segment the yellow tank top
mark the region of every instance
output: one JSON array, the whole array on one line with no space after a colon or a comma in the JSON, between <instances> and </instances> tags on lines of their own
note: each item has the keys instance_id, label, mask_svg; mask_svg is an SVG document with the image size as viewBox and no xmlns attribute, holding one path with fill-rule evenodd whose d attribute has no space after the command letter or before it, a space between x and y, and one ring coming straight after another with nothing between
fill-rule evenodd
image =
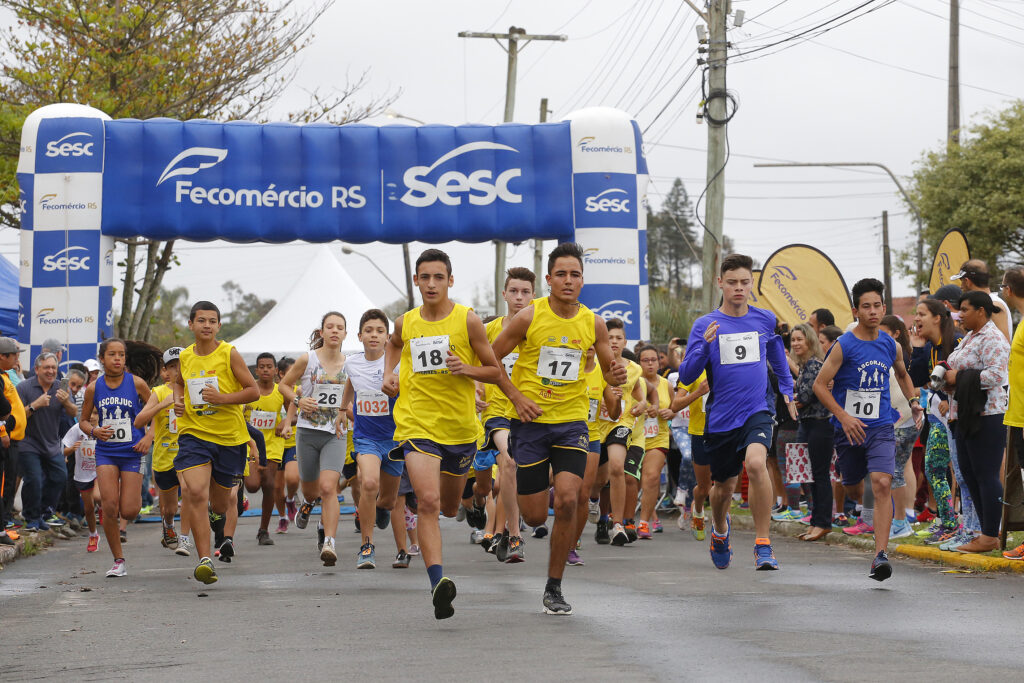
<instances>
[{"instance_id":1,"label":"yellow tank top","mask_svg":"<svg viewBox=\"0 0 1024 683\"><path fill-rule=\"evenodd\" d=\"M668 449L670 442L670 422L660 417L644 419L644 432L646 439L645 449L661 448ZM659 405L659 410L669 408L671 404L673 394L670 384L666 378L659 376L657 380L657 389ZM656 424L656 435L652 428Z\"/></svg>"},{"instance_id":2,"label":"yellow tank top","mask_svg":"<svg viewBox=\"0 0 1024 683\"><path fill-rule=\"evenodd\" d=\"M489 405L482 413L481 418L484 423L490 418L508 416L515 413L511 403L502 391L494 384L484 384L485 400ZM485 327L488 341L492 345L503 329L503 324L507 316L490 321ZM497 359L504 365L506 373L511 377L515 363L518 358L520 349L517 348L503 359Z\"/></svg>"},{"instance_id":3,"label":"yellow tank top","mask_svg":"<svg viewBox=\"0 0 1024 683\"><path fill-rule=\"evenodd\" d=\"M603 403L603 394L606 384L600 364L595 362L595 366L590 372L585 372L588 400L588 422L589 437L591 441L602 441L601 421L599 419Z\"/></svg>"},{"instance_id":4,"label":"yellow tank top","mask_svg":"<svg viewBox=\"0 0 1024 683\"><path fill-rule=\"evenodd\" d=\"M700 436L704 435L706 420L706 415L704 411L704 400L706 395L700 397L688 406L689 416L688 433L691 435L696 435ZM702 382L706 380L706 372L702 372L698 379L689 385L684 387L688 393L692 393L698 390Z\"/></svg>"},{"instance_id":5,"label":"yellow tank top","mask_svg":"<svg viewBox=\"0 0 1024 683\"><path fill-rule=\"evenodd\" d=\"M550 424L577 421L587 421L589 410L588 389L584 371L587 350L595 341L594 312L579 303L577 313L570 319L559 317L551 310L548 297L533 300L533 317L524 341L520 346L520 354L511 378L513 384L528 398L534 401L544 412L535 422Z\"/></svg>"},{"instance_id":6,"label":"yellow tank top","mask_svg":"<svg viewBox=\"0 0 1024 683\"><path fill-rule=\"evenodd\" d=\"M642 376L643 372L641 366L632 361L627 361L627 378L626 383L622 386L624 405L620 419L615 426L625 426L633 429L637 422L642 422L642 419L638 419L630 413L633 407L637 404L637 400L633 397L633 390L638 381L642 381ZM647 391L646 382L642 386L643 394L646 396Z\"/></svg>"},{"instance_id":7,"label":"yellow tank top","mask_svg":"<svg viewBox=\"0 0 1024 683\"><path fill-rule=\"evenodd\" d=\"M402 333L404 343L401 357L399 382L400 392L394 410L395 440L426 439L439 443L451 445L475 442L477 435L477 426L474 382L466 376L454 376L449 373L445 360L450 351L466 364L478 365L479 361L469 341L467 319L470 308L455 303L453 309L443 320L427 321L422 318L420 308L413 309L403 316Z\"/></svg>"},{"instance_id":8,"label":"yellow tank top","mask_svg":"<svg viewBox=\"0 0 1024 683\"><path fill-rule=\"evenodd\" d=\"M174 470L173 462L178 450L178 428L177 423L178 419L171 406L158 411L152 421L154 437L153 442L153 471L164 472ZM159 404L172 395L172 388L168 385L164 384L154 388L153 392Z\"/></svg>"},{"instance_id":9,"label":"yellow tank top","mask_svg":"<svg viewBox=\"0 0 1024 683\"><path fill-rule=\"evenodd\" d=\"M184 386L185 413L178 419L179 435L189 434L202 440L226 446L233 446L247 443L249 439L243 414L243 406L238 404L213 406L193 402L193 398L199 399L202 388L206 383L214 383L222 394L233 393L241 390L241 385L230 368L230 353L233 347L222 340L213 352L205 356L196 356L194 343L180 354L180 371Z\"/></svg>"},{"instance_id":10,"label":"yellow tank top","mask_svg":"<svg viewBox=\"0 0 1024 683\"><path fill-rule=\"evenodd\" d=\"M275 384L270 394L262 396L256 401L245 406L245 416L248 423L263 434L266 448L267 459L279 462L282 460L286 441L275 432L281 420L281 413L284 403L284 398Z\"/></svg>"},{"instance_id":11,"label":"yellow tank top","mask_svg":"<svg viewBox=\"0 0 1024 683\"><path fill-rule=\"evenodd\" d=\"M290 436L286 439L284 441L283 445L285 450L296 447L296 436L297 426L292 424L292 430ZM287 408L282 406L281 417L282 422L287 418ZM293 386L293 391L296 395L300 395L300 386L297 384Z\"/></svg>"}]
</instances>

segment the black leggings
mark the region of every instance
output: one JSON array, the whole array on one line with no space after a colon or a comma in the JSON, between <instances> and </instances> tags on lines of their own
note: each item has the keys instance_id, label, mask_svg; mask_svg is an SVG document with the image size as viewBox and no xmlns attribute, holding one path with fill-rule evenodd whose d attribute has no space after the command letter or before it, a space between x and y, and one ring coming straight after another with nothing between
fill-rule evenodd
<instances>
[{"instance_id":1,"label":"black leggings","mask_svg":"<svg viewBox=\"0 0 1024 683\"><path fill-rule=\"evenodd\" d=\"M961 473L976 509L984 536L998 537L1002 513L1001 498L1004 490L999 474L1006 442L1006 428L1003 424L1003 414L978 417L980 426L973 435L963 434L958 422L955 427L955 437Z\"/></svg>"},{"instance_id":2,"label":"black leggings","mask_svg":"<svg viewBox=\"0 0 1024 683\"><path fill-rule=\"evenodd\" d=\"M833 449L833 428L828 418L821 419L801 419L798 439L808 444L808 448L813 479L812 488L812 503L811 526L827 529L831 528L833 501L830 472Z\"/></svg>"}]
</instances>

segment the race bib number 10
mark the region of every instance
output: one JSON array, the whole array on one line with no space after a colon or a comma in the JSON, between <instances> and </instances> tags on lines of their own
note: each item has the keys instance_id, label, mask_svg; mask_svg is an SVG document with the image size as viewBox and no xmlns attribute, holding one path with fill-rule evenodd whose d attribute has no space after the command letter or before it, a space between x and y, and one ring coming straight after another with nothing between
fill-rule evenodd
<instances>
[{"instance_id":1,"label":"race bib number 10","mask_svg":"<svg viewBox=\"0 0 1024 683\"><path fill-rule=\"evenodd\" d=\"M879 418L881 392L877 391L860 391L848 390L844 409L853 417L863 420L873 420Z\"/></svg>"},{"instance_id":2,"label":"race bib number 10","mask_svg":"<svg viewBox=\"0 0 1024 683\"><path fill-rule=\"evenodd\" d=\"M758 332L746 332L742 333L722 334L718 336L720 351L720 364L725 365L751 363L760 361L760 348Z\"/></svg>"},{"instance_id":3,"label":"race bib number 10","mask_svg":"<svg viewBox=\"0 0 1024 683\"><path fill-rule=\"evenodd\" d=\"M446 369L446 360L450 347L450 335L438 335L440 336L422 337L410 339L410 353L414 373L420 373L435 372Z\"/></svg>"}]
</instances>

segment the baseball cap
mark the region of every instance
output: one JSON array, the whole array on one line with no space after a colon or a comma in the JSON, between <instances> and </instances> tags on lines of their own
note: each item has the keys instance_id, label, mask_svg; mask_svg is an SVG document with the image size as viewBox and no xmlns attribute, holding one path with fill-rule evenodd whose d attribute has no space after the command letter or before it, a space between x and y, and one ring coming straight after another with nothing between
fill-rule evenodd
<instances>
[{"instance_id":1,"label":"baseball cap","mask_svg":"<svg viewBox=\"0 0 1024 683\"><path fill-rule=\"evenodd\" d=\"M163 357L163 362L165 365L169 363L179 361L180 353L184 350L180 347L171 347L164 352Z\"/></svg>"},{"instance_id":2,"label":"baseball cap","mask_svg":"<svg viewBox=\"0 0 1024 683\"><path fill-rule=\"evenodd\" d=\"M966 278L970 279L973 282L983 285L988 283L990 279L990 274L973 268L962 268L957 274L950 276L950 281L957 281Z\"/></svg>"},{"instance_id":3,"label":"baseball cap","mask_svg":"<svg viewBox=\"0 0 1024 683\"><path fill-rule=\"evenodd\" d=\"M87 359L84 363L85 367L88 372L101 371L102 369L100 363L95 359Z\"/></svg>"},{"instance_id":4,"label":"baseball cap","mask_svg":"<svg viewBox=\"0 0 1024 683\"><path fill-rule=\"evenodd\" d=\"M15 339L8 337L0 337L0 354L20 353L26 349L19 346L17 341Z\"/></svg>"},{"instance_id":5,"label":"baseball cap","mask_svg":"<svg viewBox=\"0 0 1024 683\"><path fill-rule=\"evenodd\" d=\"M962 295L962 291L960 287L952 284L948 284L941 287L933 294L928 298L943 301L947 301L952 303L956 303Z\"/></svg>"}]
</instances>

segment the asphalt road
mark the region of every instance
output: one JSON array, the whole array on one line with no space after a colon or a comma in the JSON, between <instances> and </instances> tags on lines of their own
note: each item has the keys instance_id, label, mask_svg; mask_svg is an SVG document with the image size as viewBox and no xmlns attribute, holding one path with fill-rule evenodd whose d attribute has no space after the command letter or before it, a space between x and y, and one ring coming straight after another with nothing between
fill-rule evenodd
<instances>
[{"instance_id":1,"label":"asphalt road","mask_svg":"<svg viewBox=\"0 0 1024 683\"><path fill-rule=\"evenodd\" d=\"M318 561L313 527L274 536L275 547L257 547L255 519L243 518L236 539L237 556L231 565L216 563L221 581L206 588L190 578L195 559L177 556L159 545L159 525L133 525L126 548L129 576L118 579L103 578L112 561L104 543L96 554L85 553L85 539L61 543L37 556L21 559L0 573L0 680L134 680L321 680L326 676L348 680L667 680L794 681L817 680L1009 680L1019 678L1024 581L1020 576L948 573L913 560L894 560L895 577L881 585L867 578L869 555L851 549L779 539L775 550L783 570L757 573L752 568L752 534L736 532L734 565L724 572L713 569L705 546L668 523L665 533L623 548L594 545L588 534L583 550L586 567L567 567L563 589L576 614L569 617L545 616L541 610L547 540L527 539L527 563L507 567L469 543L467 525L443 521L447 573L459 586L453 619L434 621L421 558L405 571L389 567L394 548L390 531L378 532L378 570L355 570L358 541L350 517L344 517L339 542L340 565L327 570Z\"/></svg>"}]
</instances>

